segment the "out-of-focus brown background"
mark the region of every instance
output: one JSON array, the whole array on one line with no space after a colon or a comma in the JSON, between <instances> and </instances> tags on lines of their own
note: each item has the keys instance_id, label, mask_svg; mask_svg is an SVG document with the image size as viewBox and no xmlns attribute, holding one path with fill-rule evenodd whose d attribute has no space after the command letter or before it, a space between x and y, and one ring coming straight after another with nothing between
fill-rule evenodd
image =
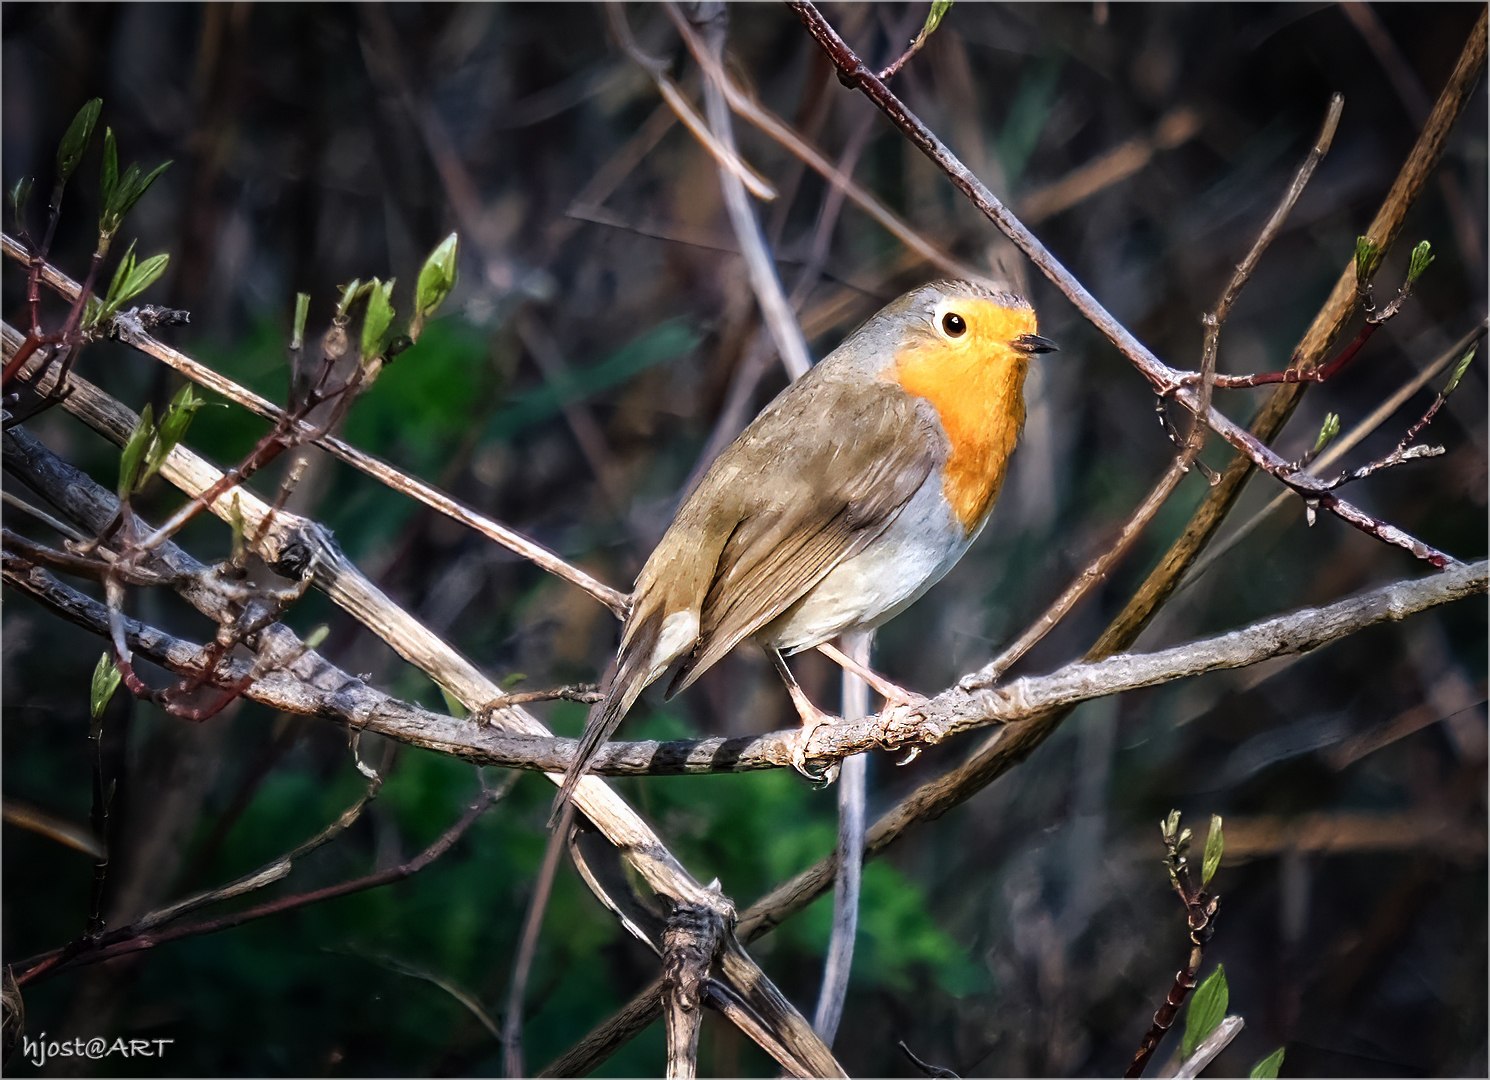
<instances>
[{"instance_id":1,"label":"out-of-focus brown background","mask_svg":"<svg viewBox=\"0 0 1490 1080\"><path fill-rule=\"evenodd\" d=\"M339 282L396 274L406 291L425 253L452 228L463 234L462 282L446 313L355 407L344 434L625 588L659 535L761 328L709 159L586 5L5 5L3 181L34 175L46 192L58 137L83 101L100 95L125 160L175 162L125 223L142 253L169 252L171 269L146 298L193 312L171 342L279 401L294 292L312 292L311 327L325 326ZM1225 814L1231 852L1215 883L1224 903L1206 967L1223 963L1245 1030L1213 1070L1237 1076L1282 1044L1285 1075L1482 1075L1486 1073L1486 605L1476 599L1372 630L1305 657L1085 705L1026 763L868 868L854 979L835 1049L853 1075L910 1075L895 1042L964 1075L1117 1074L1186 956L1180 906L1167 888L1156 822L1175 806L1195 825ZM1347 102L1332 150L1224 328L1219 367L1233 373L1281 368L1391 184L1480 9L1477 5L958 4L895 87L1117 317L1171 364L1196 366L1207 312L1311 143L1333 90ZM500 1070L500 1048L457 1000L411 967L464 988L497 1011L541 849L550 788L531 776L453 852L411 881L40 984L26 995L28 1032L175 1039L162 1061L99 1064L99 1074L482 1074ZM931 240L1025 288L1060 349L1034 369L1027 431L991 526L953 574L878 636L876 665L911 688L934 693L1010 640L1104 544L1172 455L1141 379L860 96L839 86L798 21L780 5L732 6L728 47L737 74L832 157L861 141L854 175ZM115 924L190 889L231 879L305 839L354 801L360 786L340 730L246 705L196 727L118 695L106 717L104 754L119 783L108 911ZM344 549L398 599L497 678L524 675L524 689L599 677L617 630L598 603L318 453L294 507L331 525ZM1378 280L1389 297L1411 244L1427 238L1438 258L1404 308L1339 381L1312 390L1277 445L1287 457L1307 450L1328 410L1348 429L1485 316L1486 99L1482 82ZM833 847L835 797L783 773L619 782L702 880L716 875L741 906ZM86 686L101 644L7 593L4 611L4 794L83 824L91 801ZM1311 530L1290 504L1172 601L1140 645L1158 647L1419 572L1423 565L1324 516ZM654 975L655 964L563 869L529 991L528 1060L539 1068ZM1352 499L1462 559L1486 552L1486 387L1480 360L1425 437L1448 451L1356 485ZM405 749L375 809L281 889L328 884L410 856L453 820L477 783L466 765ZM938 274L848 205L801 309L815 357L897 293ZM82 932L93 865L86 857L7 826L4 847L5 958L24 957ZM646 698L624 734L741 733L793 723L787 699L759 654L745 647L674 703ZM788 290L799 285L828 189L740 121L741 151L783 194L759 209ZM1020 665L1045 671L1085 651L1203 497L1199 476L1188 480L1120 571ZM331 659L397 694L440 707L435 687L315 593L288 618L300 630L329 621ZM830 908L826 899L754 947L771 977L805 1010L816 997ZM134 407L168 400L177 378L138 353L105 343L87 349L79 369ZM828 5L825 13L861 53L882 62L921 24L923 7ZM55 258L80 278L92 241L96 148L68 192ZM30 424L47 443L112 487L118 452L56 409ZM231 407L201 412L187 442L223 464L246 452L264 425ZM957 743L898 768L883 754L871 763L871 816L965 752ZM714 1017L705 1027L700 1073L774 1075L765 1056ZM696 97L698 74L660 8L630 8L632 29ZM1131 173L1063 206L1071 172L1121 148ZM136 613L198 640L209 630L168 597L140 593ZM1351 456L1355 465L1387 451L1432 398L1425 389ZM617 1076L660 1069L662 1034L656 1027L605 1066ZM226 554L227 530L200 520L182 538L200 558ZM834 702L836 674L814 655L796 665L816 700ZM1258 511L1278 489L1254 479L1230 527ZM137 505L157 521L179 498L158 482ZM578 732L581 706L540 707L558 731ZM786 383L773 360L750 398L756 409ZM1218 396L1236 419L1248 419L1262 391ZM24 282L6 267L5 317L18 318Z\"/></svg>"}]
</instances>

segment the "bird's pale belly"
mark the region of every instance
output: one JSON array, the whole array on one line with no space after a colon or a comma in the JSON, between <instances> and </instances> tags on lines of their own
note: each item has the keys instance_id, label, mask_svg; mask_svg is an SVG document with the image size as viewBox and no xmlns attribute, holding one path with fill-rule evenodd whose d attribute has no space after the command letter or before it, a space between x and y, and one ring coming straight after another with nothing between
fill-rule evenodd
<instances>
[{"instance_id":1,"label":"bird's pale belly","mask_svg":"<svg viewBox=\"0 0 1490 1080\"><path fill-rule=\"evenodd\" d=\"M837 566L804 597L755 635L760 642L790 653L813 647L846 631L875 628L906 609L952 568L981 530L982 523L968 535L944 496L935 470L886 530L868 548Z\"/></svg>"}]
</instances>

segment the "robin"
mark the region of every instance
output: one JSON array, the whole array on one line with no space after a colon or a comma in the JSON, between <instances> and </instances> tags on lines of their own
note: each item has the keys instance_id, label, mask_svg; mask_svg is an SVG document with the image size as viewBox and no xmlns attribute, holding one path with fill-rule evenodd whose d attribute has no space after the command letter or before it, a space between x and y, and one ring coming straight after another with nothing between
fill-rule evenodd
<instances>
[{"instance_id":1,"label":"robin","mask_svg":"<svg viewBox=\"0 0 1490 1080\"><path fill-rule=\"evenodd\" d=\"M806 744L817 725L837 719L807 699L782 657L815 647L860 674L893 705L924 700L858 665L825 643L843 632L875 628L907 608L948 572L979 534L996 499L1025 417L1023 386L1031 355L1055 350L1056 344L1038 335L1035 312L1024 298L964 281L938 281L915 289L881 309L820 363L778 395L706 471L639 574L605 697L593 709L555 804L556 816L604 742L611 736L644 688L674 667L667 698L686 688L746 637L754 637L776 666L804 723L793 760L804 773Z\"/></svg>"}]
</instances>

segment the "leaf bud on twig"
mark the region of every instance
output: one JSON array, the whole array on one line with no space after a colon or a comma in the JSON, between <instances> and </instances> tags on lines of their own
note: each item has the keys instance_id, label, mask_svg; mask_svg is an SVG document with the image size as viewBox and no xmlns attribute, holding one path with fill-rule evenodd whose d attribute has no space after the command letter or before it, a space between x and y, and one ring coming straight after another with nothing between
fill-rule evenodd
<instances>
[{"instance_id":1,"label":"leaf bud on twig","mask_svg":"<svg viewBox=\"0 0 1490 1080\"><path fill-rule=\"evenodd\" d=\"M1409 285L1414 284L1435 258L1431 252L1431 244L1425 239L1417 245L1413 250L1410 257L1407 279Z\"/></svg>"},{"instance_id":2,"label":"leaf bud on twig","mask_svg":"<svg viewBox=\"0 0 1490 1080\"><path fill-rule=\"evenodd\" d=\"M458 234L453 232L432 251L420 271L416 285L414 314L410 324L408 335L411 341L417 341L426 320L441 306L455 286L458 275L458 255L459 245Z\"/></svg>"},{"instance_id":3,"label":"leaf bud on twig","mask_svg":"<svg viewBox=\"0 0 1490 1080\"><path fill-rule=\"evenodd\" d=\"M104 709L119 685L122 677L110 654L106 651L101 655L92 675L90 691L90 715L95 720L101 718Z\"/></svg>"},{"instance_id":4,"label":"leaf bud on twig","mask_svg":"<svg viewBox=\"0 0 1490 1080\"><path fill-rule=\"evenodd\" d=\"M1463 376L1467 371L1478 349L1472 348L1459 362L1455 368L1451 378L1441 393L1442 397L1446 398L1456 390Z\"/></svg>"},{"instance_id":5,"label":"leaf bud on twig","mask_svg":"<svg viewBox=\"0 0 1490 1080\"><path fill-rule=\"evenodd\" d=\"M1340 431L1340 418L1338 414L1332 412L1327 414L1311 452L1311 456L1319 454L1337 437Z\"/></svg>"},{"instance_id":6,"label":"leaf bud on twig","mask_svg":"<svg viewBox=\"0 0 1490 1080\"><path fill-rule=\"evenodd\" d=\"M1209 884L1218 867L1224 851L1224 841L1221 815L1212 814L1211 823L1204 851L1201 876L1202 886Z\"/></svg>"}]
</instances>

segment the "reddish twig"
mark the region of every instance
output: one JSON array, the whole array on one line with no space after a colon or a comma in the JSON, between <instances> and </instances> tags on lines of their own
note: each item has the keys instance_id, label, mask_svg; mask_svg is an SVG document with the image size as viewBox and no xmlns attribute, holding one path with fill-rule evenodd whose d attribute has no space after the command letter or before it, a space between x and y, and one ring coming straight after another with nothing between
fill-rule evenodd
<instances>
[{"instance_id":1,"label":"reddish twig","mask_svg":"<svg viewBox=\"0 0 1490 1080\"><path fill-rule=\"evenodd\" d=\"M1123 1077L1130 1078L1140 1076L1166 1033L1172 1025L1180 1007L1197 984L1205 947L1214 932L1214 922L1220 899L1196 884L1186 854L1191 830L1178 831L1179 814L1176 810L1162 826L1166 848L1166 861L1172 885L1185 908L1191 948L1186 966L1178 972L1164 1002L1155 1013L1152 1022Z\"/></svg>"}]
</instances>

